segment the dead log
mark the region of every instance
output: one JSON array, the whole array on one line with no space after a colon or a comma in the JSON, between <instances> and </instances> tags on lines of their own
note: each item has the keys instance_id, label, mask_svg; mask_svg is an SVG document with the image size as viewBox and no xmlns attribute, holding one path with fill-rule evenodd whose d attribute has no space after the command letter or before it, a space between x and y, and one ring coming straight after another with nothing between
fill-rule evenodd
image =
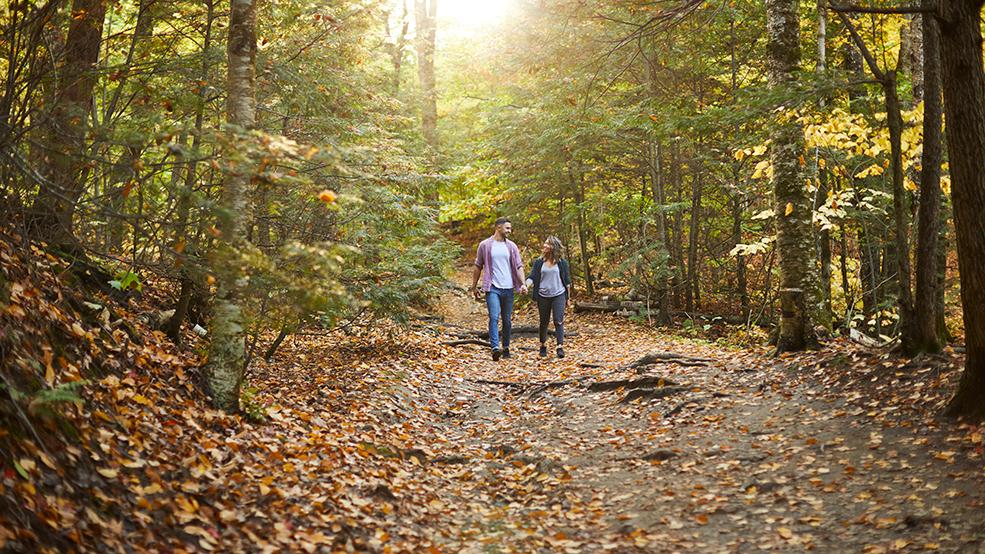
<instances>
[{"instance_id":1,"label":"dead log","mask_svg":"<svg viewBox=\"0 0 985 554\"><path fill-rule=\"evenodd\" d=\"M877 348L884 345L878 340L868 336L855 328L850 328L849 335L850 340L868 348Z\"/></svg>"}]
</instances>

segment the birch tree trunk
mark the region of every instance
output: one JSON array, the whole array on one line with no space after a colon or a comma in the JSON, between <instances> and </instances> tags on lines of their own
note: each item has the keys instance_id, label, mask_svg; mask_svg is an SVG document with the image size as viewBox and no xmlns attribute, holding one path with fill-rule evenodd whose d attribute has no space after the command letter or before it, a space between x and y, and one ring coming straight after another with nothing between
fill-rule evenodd
<instances>
[{"instance_id":1,"label":"birch tree trunk","mask_svg":"<svg viewBox=\"0 0 985 554\"><path fill-rule=\"evenodd\" d=\"M943 94L947 120L945 131L950 163L954 220L960 276L960 284L966 339L966 364L958 388L947 409L947 414L978 419L985 417L985 312L982 308L985 303L985 233L985 162L985 78L983 70L982 41L980 18L983 0L944 0L941 4L941 45Z\"/></svg>"},{"instance_id":2,"label":"birch tree trunk","mask_svg":"<svg viewBox=\"0 0 985 554\"><path fill-rule=\"evenodd\" d=\"M770 135L771 141L770 158L773 169L772 181L775 199L775 212L780 282L781 318L777 340L777 353L802 350L816 343L808 304L810 293L814 288L810 266L813 260L810 237L812 221L812 208L802 177L804 141L801 125L791 118L771 126ZM767 0L767 65L770 88L780 91L792 88L800 61L798 3L794 0Z\"/></svg>"},{"instance_id":3,"label":"birch tree trunk","mask_svg":"<svg viewBox=\"0 0 985 554\"><path fill-rule=\"evenodd\" d=\"M210 326L212 339L206 373L208 388L216 407L229 411L238 410L240 386L244 370L245 340L243 315L238 296L241 277L237 264L231 262L236 250L245 244L243 220L247 211L248 187L250 183L252 163L231 153L227 157L219 215L220 239L213 268L218 278L218 290ZM255 60L257 48L255 0L231 0L229 34L227 49L228 64L227 85L227 121L235 134L244 134L255 125Z\"/></svg>"}]
</instances>

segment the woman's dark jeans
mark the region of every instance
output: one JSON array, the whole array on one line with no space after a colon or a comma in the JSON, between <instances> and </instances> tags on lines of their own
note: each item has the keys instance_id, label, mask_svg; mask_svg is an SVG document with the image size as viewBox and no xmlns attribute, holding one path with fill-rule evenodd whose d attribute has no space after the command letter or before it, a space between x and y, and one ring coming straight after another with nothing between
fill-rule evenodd
<instances>
[{"instance_id":1,"label":"woman's dark jeans","mask_svg":"<svg viewBox=\"0 0 985 554\"><path fill-rule=\"evenodd\" d=\"M546 343L547 339L547 330L551 314L553 314L553 319L555 327L555 334L558 346L563 345L563 336L564 338L563 323L566 299L566 295L562 294L551 298L538 297L537 301L539 316L539 337L542 344Z\"/></svg>"}]
</instances>

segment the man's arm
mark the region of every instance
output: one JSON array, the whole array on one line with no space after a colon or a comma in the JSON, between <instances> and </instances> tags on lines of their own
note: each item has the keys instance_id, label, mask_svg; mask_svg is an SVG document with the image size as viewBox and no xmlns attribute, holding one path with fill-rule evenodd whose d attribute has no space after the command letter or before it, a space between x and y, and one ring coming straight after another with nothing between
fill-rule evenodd
<instances>
[{"instance_id":1,"label":"man's arm","mask_svg":"<svg viewBox=\"0 0 985 554\"><path fill-rule=\"evenodd\" d=\"M473 273L473 282L472 280L471 290L476 290L477 285L478 281L481 276L482 269L478 266L474 266Z\"/></svg>"},{"instance_id":2,"label":"man's arm","mask_svg":"<svg viewBox=\"0 0 985 554\"><path fill-rule=\"evenodd\" d=\"M527 286L525 282L524 275L524 266L522 260L521 255L518 248L515 244L512 244L512 248L516 250L517 266L515 269L516 274L520 276L523 283L520 288L521 294L526 294L527 290Z\"/></svg>"}]
</instances>

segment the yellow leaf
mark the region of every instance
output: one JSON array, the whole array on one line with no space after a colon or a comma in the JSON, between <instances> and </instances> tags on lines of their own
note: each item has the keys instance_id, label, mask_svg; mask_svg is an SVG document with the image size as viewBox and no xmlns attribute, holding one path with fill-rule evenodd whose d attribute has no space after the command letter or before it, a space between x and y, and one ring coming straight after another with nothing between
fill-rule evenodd
<instances>
[{"instance_id":1,"label":"yellow leaf","mask_svg":"<svg viewBox=\"0 0 985 554\"><path fill-rule=\"evenodd\" d=\"M789 528L785 527L781 527L777 529L778 534L783 538L788 540L793 537L793 532Z\"/></svg>"},{"instance_id":2,"label":"yellow leaf","mask_svg":"<svg viewBox=\"0 0 985 554\"><path fill-rule=\"evenodd\" d=\"M146 397L140 394L136 394L132 397L135 403L147 406L151 406L151 401Z\"/></svg>"},{"instance_id":3,"label":"yellow leaf","mask_svg":"<svg viewBox=\"0 0 985 554\"><path fill-rule=\"evenodd\" d=\"M114 469L105 468L96 469L98 473L103 476L110 479L118 477L118 471Z\"/></svg>"},{"instance_id":4,"label":"yellow leaf","mask_svg":"<svg viewBox=\"0 0 985 554\"><path fill-rule=\"evenodd\" d=\"M54 368L52 364L53 354L51 350L44 350L44 360L46 369L45 374L45 381L49 386L53 385L55 378Z\"/></svg>"},{"instance_id":5,"label":"yellow leaf","mask_svg":"<svg viewBox=\"0 0 985 554\"><path fill-rule=\"evenodd\" d=\"M785 216L789 216L793 213L794 209L794 207L792 203L788 202L785 207L784 214Z\"/></svg>"},{"instance_id":6,"label":"yellow leaf","mask_svg":"<svg viewBox=\"0 0 985 554\"><path fill-rule=\"evenodd\" d=\"M819 168L824 169L825 169L826 165L826 162L824 158L819 158L817 163L818 163Z\"/></svg>"}]
</instances>

